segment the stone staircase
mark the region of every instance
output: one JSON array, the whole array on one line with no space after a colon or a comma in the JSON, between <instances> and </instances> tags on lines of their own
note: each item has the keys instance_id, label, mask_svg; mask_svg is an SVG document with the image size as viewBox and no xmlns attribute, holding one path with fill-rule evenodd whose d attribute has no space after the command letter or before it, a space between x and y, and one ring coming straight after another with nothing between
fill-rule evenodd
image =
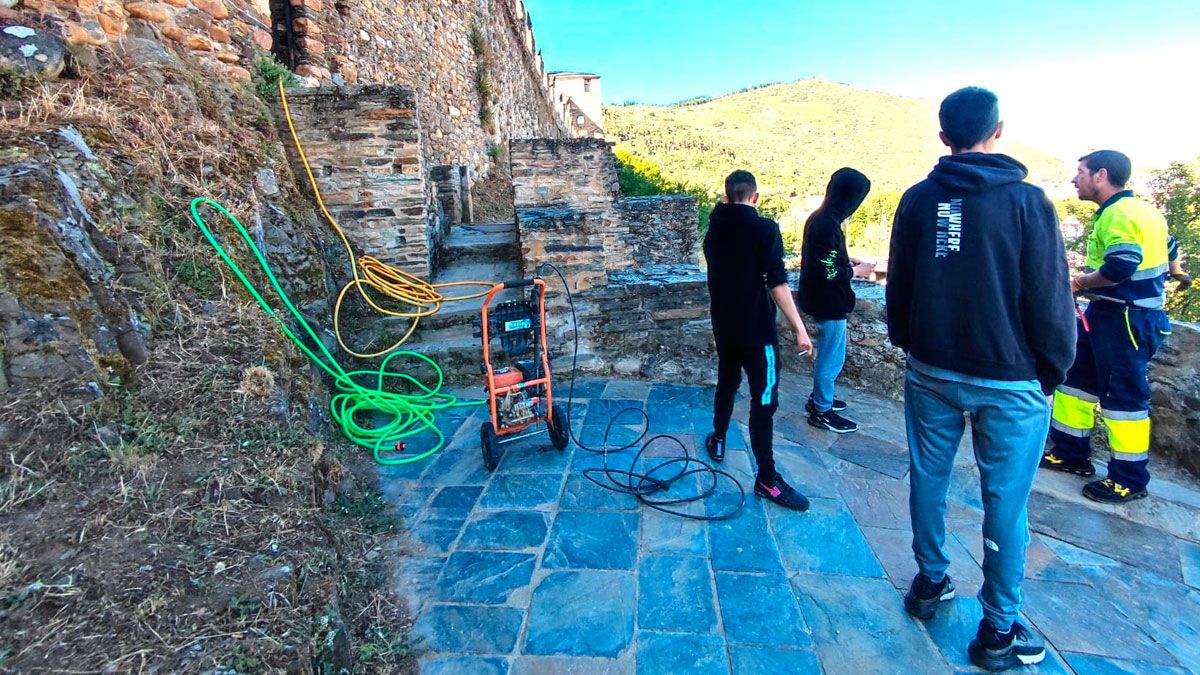
<instances>
[{"instance_id":1,"label":"stone staircase","mask_svg":"<svg viewBox=\"0 0 1200 675\"><path fill-rule=\"evenodd\" d=\"M504 281L520 277L520 255L515 222L455 224L442 244L436 270L431 281L436 284L463 281ZM446 303L438 314L422 320L417 330L405 347L422 353L438 362L451 383L475 383L480 376L481 350L480 339L474 336L475 322L480 316L483 298ZM444 289L443 294L451 297L483 290L480 286ZM501 291L492 304L517 296L514 291Z\"/></svg>"}]
</instances>

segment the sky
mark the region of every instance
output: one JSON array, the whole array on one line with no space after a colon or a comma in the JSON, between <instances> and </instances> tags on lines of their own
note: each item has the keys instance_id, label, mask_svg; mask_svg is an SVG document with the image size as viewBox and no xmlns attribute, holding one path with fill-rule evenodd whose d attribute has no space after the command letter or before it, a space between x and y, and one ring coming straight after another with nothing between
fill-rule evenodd
<instances>
[{"instance_id":1,"label":"sky","mask_svg":"<svg viewBox=\"0 0 1200 675\"><path fill-rule=\"evenodd\" d=\"M601 75L605 103L669 103L699 96L717 96L758 84L818 77L872 90L939 100L950 91L969 84L988 87L998 94L1007 133L1055 155L1071 160L1095 148L1114 148L1129 154L1137 166L1161 166L1172 160L1196 161L1200 152L1200 0L1090 0L1002 0L998 2L851 0L815 3L804 0L745 0L740 3L706 0L525 0L547 69L589 71Z\"/></svg>"}]
</instances>

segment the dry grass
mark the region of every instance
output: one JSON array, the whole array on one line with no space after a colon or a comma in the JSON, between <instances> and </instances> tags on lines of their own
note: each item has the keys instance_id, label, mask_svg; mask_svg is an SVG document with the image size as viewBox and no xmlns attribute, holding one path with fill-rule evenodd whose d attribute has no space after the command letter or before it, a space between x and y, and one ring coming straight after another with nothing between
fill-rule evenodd
<instances>
[{"instance_id":1,"label":"dry grass","mask_svg":"<svg viewBox=\"0 0 1200 675\"><path fill-rule=\"evenodd\" d=\"M143 265L151 283L138 294L152 360L134 373L117 373L95 385L101 396L63 395L53 382L0 400L0 672L195 672L334 671L347 664L357 673L413 669L403 610L383 584L388 555L367 560L368 551L392 550L393 523L374 512L373 479L334 438L309 433L311 405L321 406L308 366L258 307L248 302L183 213L191 195L209 194L242 213L250 210L252 174L279 146L265 106L245 87L208 81L186 64L152 72L114 59L81 79L40 84L19 100L0 100L0 147L28 147L31 137L70 124L79 129L128 205L94 204L114 238L130 234L146 244ZM337 630L350 637L352 666L333 647Z\"/></svg>"}]
</instances>

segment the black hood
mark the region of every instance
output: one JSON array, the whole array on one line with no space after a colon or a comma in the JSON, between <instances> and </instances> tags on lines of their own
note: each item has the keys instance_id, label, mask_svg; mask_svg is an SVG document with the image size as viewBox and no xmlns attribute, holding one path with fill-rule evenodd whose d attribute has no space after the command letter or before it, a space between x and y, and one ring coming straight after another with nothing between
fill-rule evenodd
<instances>
[{"instance_id":1,"label":"black hood","mask_svg":"<svg viewBox=\"0 0 1200 675\"><path fill-rule=\"evenodd\" d=\"M1004 185L1023 181L1028 174L1026 167L1016 160L1006 155L997 153L965 153L940 157L938 164L929 175L930 179L952 191L966 193L978 193Z\"/></svg>"},{"instance_id":2,"label":"black hood","mask_svg":"<svg viewBox=\"0 0 1200 675\"><path fill-rule=\"evenodd\" d=\"M744 204L721 202L715 206L710 216L710 223L734 223L758 216L757 209L753 206Z\"/></svg>"},{"instance_id":3,"label":"black hood","mask_svg":"<svg viewBox=\"0 0 1200 675\"><path fill-rule=\"evenodd\" d=\"M862 203L869 192L871 184L865 175L853 168L841 168L833 174L828 185L825 198L820 209L839 223L852 215Z\"/></svg>"}]
</instances>

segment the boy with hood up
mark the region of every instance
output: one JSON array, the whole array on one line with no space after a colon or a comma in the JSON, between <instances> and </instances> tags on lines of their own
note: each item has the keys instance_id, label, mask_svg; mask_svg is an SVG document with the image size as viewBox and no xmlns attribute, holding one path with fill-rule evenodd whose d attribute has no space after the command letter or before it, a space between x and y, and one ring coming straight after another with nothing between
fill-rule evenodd
<instances>
[{"instance_id":1,"label":"boy with hood up","mask_svg":"<svg viewBox=\"0 0 1200 675\"><path fill-rule=\"evenodd\" d=\"M954 597L954 586L946 572L950 562L944 550L946 499L955 454L965 428L964 413L969 411L983 500L984 581L978 595L984 615L967 651L973 664L991 671L1040 662L1045 656L1044 641L1035 631L1017 622L1028 542L1027 503L1050 421L1049 395L1065 378L1075 353L1075 313L1063 243L1054 208L1041 189L1023 182L1028 172L1017 160L992 151L1003 130L995 94L970 86L948 95L940 107L941 138L952 154L941 158L928 179L907 190L899 203L892 232L886 299L890 341L909 355L904 396L910 460L910 505L914 555L919 570L903 602L908 612L921 619L932 618L940 602Z\"/></svg>"},{"instance_id":2,"label":"boy with hood up","mask_svg":"<svg viewBox=\"0 0 1200 675\"><path fill-rule=\"evenodd\" d=\"M858 425L838 414L846 408L846 403L834 397L834 384L844 365L847 345L846 320L855 303L855 295L850 282L853 277L867 278L875 266L848 257L842 225L859 207L870 190L870 182L865 175L852 168L841 168L832 175L823 203L807 220L803 235L799 292L801 309L820 323L820 340L813 369L813 389L806 403L809 424L841 434L856 431Z\"/></svg>"}]
</instances>

